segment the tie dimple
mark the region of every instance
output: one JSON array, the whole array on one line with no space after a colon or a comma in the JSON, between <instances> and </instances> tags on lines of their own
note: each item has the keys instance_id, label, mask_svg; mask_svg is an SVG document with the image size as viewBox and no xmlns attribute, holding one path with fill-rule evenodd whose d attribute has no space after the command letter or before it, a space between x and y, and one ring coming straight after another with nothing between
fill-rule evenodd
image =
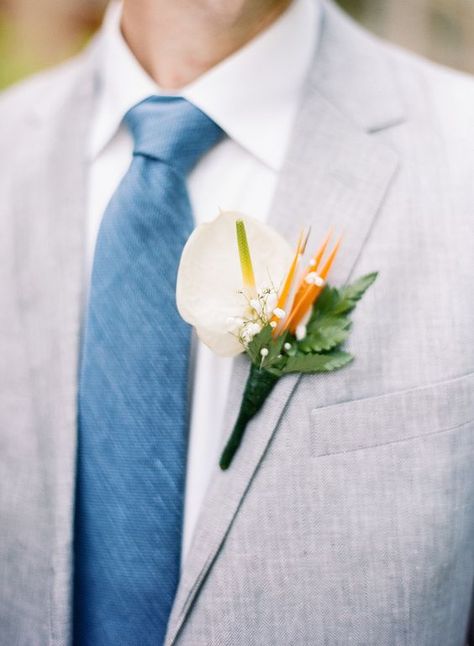
<instances>
[{"instance_id":1,"label":"tie dimple","mask_svg":"<svg viewBox=\"0 0 474 646\"><path fill-rule=\"evenodd\" d=\"M175 97L151 97L131 109L125 116L124 120L133 135L134 143L134 155L141 155L160 160L179 170L184 173L189 173L197 162L208 149L219 140L223 133L221 129L204 113L198 108L184 99Z\"/></svg>"}]
</instances>

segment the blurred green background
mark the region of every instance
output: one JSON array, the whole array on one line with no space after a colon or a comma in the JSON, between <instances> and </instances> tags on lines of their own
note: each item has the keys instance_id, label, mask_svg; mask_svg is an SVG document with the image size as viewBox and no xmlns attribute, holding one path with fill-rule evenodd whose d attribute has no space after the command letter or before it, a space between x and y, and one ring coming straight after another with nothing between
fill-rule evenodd
<instances>
[{"instance_id":1,"label":"blurred green background","mask_svg":"<svg viewBox=\"0 0 474 646\"><path fill-rule=\"evenodd\" d=\"M0 89L31 73L59 62L79 50L95 30L99 27L106 3L102 0L0 0ZM339 0L340 4L359 21L374 32L407 48L420 53L434 60L474 74L474 0Z\"/></svg>"}]
</instances>

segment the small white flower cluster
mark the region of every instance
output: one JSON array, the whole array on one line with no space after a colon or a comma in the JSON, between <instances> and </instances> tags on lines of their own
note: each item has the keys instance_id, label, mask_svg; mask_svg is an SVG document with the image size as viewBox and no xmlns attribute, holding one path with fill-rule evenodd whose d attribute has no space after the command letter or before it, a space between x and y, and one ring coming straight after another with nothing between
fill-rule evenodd
<instances>
[{"instance_id":1,"label":"small white flower cluster","mask_svg":"<svg viewBox=\"0 0 474 646\"><path fill-rule=\"evenodd\" d=\"M262 288L257 290L256 297L248 299L248 306L244 317L231 317L227 319L228 328L229 332L234 333L239 339L245 348L259 332L269 324L273 327L277 327L277 320L283 319L286 315L285 311L277 307L278 299L278 292L273 288ZM245 296L244 292L241 293Z\"/></svg>"}]
</instances>

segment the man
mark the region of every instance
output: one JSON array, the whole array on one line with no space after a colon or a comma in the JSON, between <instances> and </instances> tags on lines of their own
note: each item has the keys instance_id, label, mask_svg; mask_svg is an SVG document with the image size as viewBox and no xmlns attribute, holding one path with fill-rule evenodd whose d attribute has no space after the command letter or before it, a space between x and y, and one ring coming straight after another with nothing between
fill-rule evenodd
<instances>
[{"instance_id":1,"label":"man","mask_svg":"<svg viewBox=\"0 0 474 646\"><path fill-rule=\"evenodd\" d=\"M110 7L101 36L78 59L8 91L1 100L1 332L0 641L2 645L91 644L265 645L462 646L473 641L471 624L474 575L474 385L472 257L474 198L474 85L468 77L435 66L383 44L353 24L331 3L314 0L186 0L124 0L123 7ZM301 228L311 226L315 241L330 227L344 232L344 243L330 276L333 285L373 270L380 276L358 309L348 345L357 358L348 368L326 375L282 378L251 425L229 470L218 469L218 456L237 414L248 366L244 357L230 365L200 346L190 352L190 332L175 313L174 290L179 255L194 223L212 219L222 207L265 219L294 243ZM192 391L189 439L187 385Z\"/></svg>"}]
</instances>

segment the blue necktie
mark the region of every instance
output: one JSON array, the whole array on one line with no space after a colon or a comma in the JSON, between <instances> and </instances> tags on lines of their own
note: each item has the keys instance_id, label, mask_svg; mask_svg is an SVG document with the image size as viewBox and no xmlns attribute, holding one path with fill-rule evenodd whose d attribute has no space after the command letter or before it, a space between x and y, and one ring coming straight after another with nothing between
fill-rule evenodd
<instances>
[{"instance_id":1,"label":"blue necktie","mask_svg":"<svg viewBox=\"0 0 474 646\"><path fill-rule=\"evenodd\" d=\"M188 362L191 330L180 318L175 305L176 274L182 249L194 225L185 179L195 164L223 135L219 127L195 106L180 98L152 97L132 108L124 118L135 142L132 164L111 199L102 220L95 251L83 344L78 399L78 459L75 531L74 639L77 646L141 646L162 644L179 577L188 422Z\"/></svg>"}]
</instances>

